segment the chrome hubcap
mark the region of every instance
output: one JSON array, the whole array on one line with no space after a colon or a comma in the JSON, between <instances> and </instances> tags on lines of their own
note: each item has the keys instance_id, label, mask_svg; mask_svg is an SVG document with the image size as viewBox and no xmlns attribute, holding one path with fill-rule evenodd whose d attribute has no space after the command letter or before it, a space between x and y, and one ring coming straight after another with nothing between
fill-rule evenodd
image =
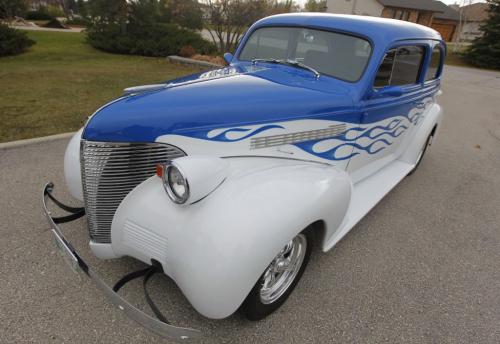
<instances>
[{"instance_id":1,"label":"chrome hubcap","mask_svg":"<svg viewBox=\"0 0 500 344\"><path fill-rule=\"evenodd\" d=\"M260 298L262 303L267 304L273 303L283 295L292 283L300 270L304 259L307 247L307 240L305 234L299 234L284 247L273 260L264 273L262 280L262 285L260 291Z\"/></svg>"}]
</instances>

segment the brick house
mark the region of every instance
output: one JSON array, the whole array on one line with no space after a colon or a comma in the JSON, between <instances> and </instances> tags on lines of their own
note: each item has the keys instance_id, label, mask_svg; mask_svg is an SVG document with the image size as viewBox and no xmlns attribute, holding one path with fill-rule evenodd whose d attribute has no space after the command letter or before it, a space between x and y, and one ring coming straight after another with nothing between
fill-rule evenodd
<instances>
[{"instance_id":1,"label":"brick house","mask_svg":"<svg viewBox=\"0 0 500 344\"><path fill-rule=\"evenodd\" d=\"M457 28L460 17L459 12L439 1L431 0L327 0L327 12L334 13L338 13L364 15L374 16L408 21L431 27L440 32L444 40L449 41L453 40L457 32Z\"/></svg>"}]
</instances>

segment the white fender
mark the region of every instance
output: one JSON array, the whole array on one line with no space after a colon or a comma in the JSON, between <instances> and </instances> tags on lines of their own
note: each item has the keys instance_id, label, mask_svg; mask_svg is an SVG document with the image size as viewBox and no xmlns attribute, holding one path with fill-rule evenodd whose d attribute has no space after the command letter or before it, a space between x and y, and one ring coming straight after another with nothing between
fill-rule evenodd
<instances>
[{"instance_id":1,"label":"white fender","mask_svg":"<svg viewBox=\"0 0 500 344\"><path fill-rule=\"evenodd\" d=\"M77 199L83 202L83 193L81 176L80 153L80 144L83 128L80 128L71 139L66 149L64 159L64 171L66 183L69 191L72 196Z\"/></svg>"},{"instance_id":2,"label":"white fender","mask_svg":"<svg viewBox=\"0 0 500 344\"><path fill-rule=\"evenodd\" d=\"M408 146L408 148L402 155L399 160L410 164L414 164L418 156L428 137L436 125L436 123L439 130L442 119L443 115L442 107L438 104L434 103L428 112L423 122L416 133L411 142ZM435 134L433 140L436 136Z\"/></svg>"},{"instance_id":3,"label":"white fender","mask_svg":"<svg viewBox=\"0 0 500 344\"><path fill-rule=\"evenodd\" d=\"M338 227L344 218L351 196L351 181L345 172L329 165L284 159L248 157L228 159L228 177L213 193L199 202L188 206L181 206L172 202L167 195L159 177L151 177L133 190L123 201L117 210L112 225L112 249L117 256L131 256L147 263L154 259L162 264L165 272L173 279L190 302L199 313L210 318L224 318L236 311L267 266L284 245L307 226L318 220L323 220L326 227Z\"/></svg>"}]
</instances>

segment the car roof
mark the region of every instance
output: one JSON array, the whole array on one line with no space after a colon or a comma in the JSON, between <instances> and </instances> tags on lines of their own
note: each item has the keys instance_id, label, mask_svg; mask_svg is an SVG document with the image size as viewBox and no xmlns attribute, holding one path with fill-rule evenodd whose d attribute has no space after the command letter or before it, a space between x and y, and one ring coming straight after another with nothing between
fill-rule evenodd
<instances>
[{"instance_id":1,"label":"car roof","mask_svg":"<svg viewBox=\"0 0 500 344\"><path fill-rule=\"evenodd\" d=\"M291 14L280 14L264 18L255 23L254 28L264 26L298 26L315 27L353 33L366 37L377 43L388 43L400 40L421 39L426 39L443 40L437 31L428 27L413 23L400 20L382 18L366 16L329 14L323 13L293 13Z\"/></svg>"}]
</instances>

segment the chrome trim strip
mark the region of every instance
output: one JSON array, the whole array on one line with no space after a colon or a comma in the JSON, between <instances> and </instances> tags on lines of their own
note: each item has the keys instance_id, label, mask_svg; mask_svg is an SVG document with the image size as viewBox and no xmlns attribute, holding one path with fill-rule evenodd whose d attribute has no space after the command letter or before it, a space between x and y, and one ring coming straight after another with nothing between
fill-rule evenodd
<instances>
[{"instance_id":1,"label":"chrome trim strip","mask_svg":"<svg viewBox=\"0 0 500 344\"><path fill-rule=\"evenodd\" d=\"M250 145L250 149L259 149L290 144L294 144L304 142L330 138L340 135L346 131L346 124L331 125L328 128L298 132L284 134L265 136L251 138Z\"/></svg>"},{"instance_id":2,"label":"chrome trim strip","mask_svg":"<svg viewBox=\"0 0 500 344\"><path fill-rule=\"evenodd\" d=\"M169 338L185 342L191 339L196 339L202 337L201 331L194 329L175 326L162 322L154 318L142 311L132 305L109 287L87 264L78 254L69 241L65 238L60 229L51 216L46 204L47 194L52 191L53 185L50 183L45 185L43 190L42 203L45 215L49 224L57 246L61 251L71 268L89 277L104 294L111 303L126 314L131 319L135 321L142 326L163 337Z\"/></svg>"}]
</instances>

